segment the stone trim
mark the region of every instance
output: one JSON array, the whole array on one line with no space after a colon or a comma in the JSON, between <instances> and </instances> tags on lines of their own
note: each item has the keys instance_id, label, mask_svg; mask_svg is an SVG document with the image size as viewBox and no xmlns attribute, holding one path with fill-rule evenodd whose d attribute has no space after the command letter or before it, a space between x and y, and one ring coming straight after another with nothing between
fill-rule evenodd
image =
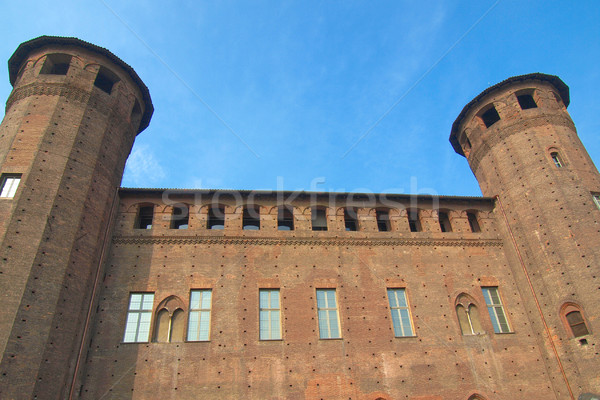
<instances>
[{"instance_id":1,"label":"stone trim","mask_svg":"<svg viewBox=\"0 0 600 400\"><path fill-rule=\"evenodd\" d=\"M414 246L485 247L504 247L501 239L433 239L411 238L383 238L379 239L349 238L277 238L271 237L255 238L234 236L228 237L204 236L170 236L150 237L128 236L117 236L111 241L115 244L142 244L146 245L165 244L182 244L186 245L195 244L240 245L263 245L270 246L277 245L300 246Z\"/></svg>"}]
</instances>

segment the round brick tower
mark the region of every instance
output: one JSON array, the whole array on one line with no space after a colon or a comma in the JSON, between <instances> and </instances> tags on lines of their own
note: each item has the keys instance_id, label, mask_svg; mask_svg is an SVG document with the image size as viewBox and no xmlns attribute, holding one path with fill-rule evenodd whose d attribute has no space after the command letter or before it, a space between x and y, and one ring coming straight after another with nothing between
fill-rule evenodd
<instances>
[{"instance_id":1,"label":"round brick tower","mask_svg":"<svg viewBox=\"0 0 600 400\"><path fill-rule=\"evenodd\" d=\"M75 38L43 36L21 44L9 60L10 81L14 88L6 104L6 114L0 127L0 172L2 176L0 202L0 291L2 306L0 317L0 346L2 357L0 368L0 398L68 398L73 390L73 379L84 350L82 346L95 286L100 271L103 253L112 223L112 214L125 163L137 134L147 127L153 112L149 91L133 69L107 50Z\"/></svg>"},{"instance_id":2,"label":"round brick tower","mask_svg":"<svg viewBox=\"0 0 600 400\"><path fill-rule=\"evenodd\" d=\"M466 157L480 185L483 195L497 198L496 209L501 232L506 236L506 248L514 250L514 274L523 295L527 297L531 324L539 334L539 343L546 353L546 365L558 399L576 398L583 392L600 392L600 381L597 376L597 357L592 349L599 344L595 333L600 332L600 321L586 317L600 309L600 205L593 198L600 193L600 175L579 139L574 125L566 109L569 104L569 90L559 77L535 73L508 79L484 91L465 107L453 125L450 140L456 152ZM574 325L575 316L580 316L586 328Z\"/></svg>"}]
</instances>

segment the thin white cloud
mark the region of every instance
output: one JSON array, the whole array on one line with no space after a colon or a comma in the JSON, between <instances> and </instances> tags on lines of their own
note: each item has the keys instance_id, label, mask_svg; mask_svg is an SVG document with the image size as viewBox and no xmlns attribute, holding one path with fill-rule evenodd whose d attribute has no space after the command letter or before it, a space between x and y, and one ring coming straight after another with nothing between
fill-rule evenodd
<instances>
[{"instance_id":1,"label":"thin white cloud","mask_svg":"<svg viewBox=\"0 0 600 400\"><path fill-rule=\"evenodd\" d=\"M123 186L150 187L164 178L166 174L163 168L148 145L135 145L128 159L125 167L125 171L123 181Z\"/></svg>"}]
</instances>

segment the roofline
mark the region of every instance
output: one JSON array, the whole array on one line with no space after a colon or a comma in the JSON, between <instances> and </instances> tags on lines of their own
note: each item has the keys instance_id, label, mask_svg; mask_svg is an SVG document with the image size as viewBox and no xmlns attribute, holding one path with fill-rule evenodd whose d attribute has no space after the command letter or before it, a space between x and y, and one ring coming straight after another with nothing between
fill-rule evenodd
<instances>
[{"instance_id":1,"label":"roofline","mask_svg":"<svg viewBox=\"0 0 600 400\"><path fill-rule=\"evenodd\" d=\"M358 197L381 196L395 197L433 199L434 198L449 200L476 201L486 201L484 202L494 201L494 197L464 196L438 195L422 194L415 194L373 193L337 192L330 192L294 191L260 190L246 190L224 189L189 189L167 188L132 188L122 187L118 189L120 193L134 194L151 193L161 194L166 191L170 191L175 194L199 194L222 193L220 194L235 193L261 195L267 196L284 195L291 195L293 194L305 196L354 196Z\"/></svg>"},{"instance_id":2,"label":"roofline","mask_svg":"<svg viewBox=\"0 0 600 400\"><path fill-rule=\"evenodd\" d=\"M553 85L558 91L558 93L567 108L570 103L569 87L557 76L540 73L532 73L530 74L522 75L511 77L497 84L486 89L472 100L464 107L452 126L450 137L449 139L456 153L465 156L458 141L458 129L463 119L472 108L477 103L484 97L492 92L515 83L533 80L537 80L547 82Z\"/></svg>"},{"instance_id":3,"label":"roofline","mask_svg":"<svg viewBox=\"0 0 600 400\"><path fill-rule=\"evenodd\" d=\"M145 107L138 131L139 134L148 126L154 110L149 90L131 66L127 64L108 50L93 44L74 37L45 36L41 36L20 44L8 61L9 76L9 80L12 86L14 86L20 67L28 55L34 50L51 45L77 46L101 55L107 58L125 71L138 86L142 95Z\"/></svg>"}]
</instances>

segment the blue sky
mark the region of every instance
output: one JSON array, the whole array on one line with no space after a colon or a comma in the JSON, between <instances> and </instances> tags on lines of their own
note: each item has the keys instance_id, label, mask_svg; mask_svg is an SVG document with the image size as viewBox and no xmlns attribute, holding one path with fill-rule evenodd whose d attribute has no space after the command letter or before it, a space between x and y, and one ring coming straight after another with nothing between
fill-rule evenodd
<instances>
[{"instance_id":1,"label":"blue sky","mask_svg":"<svg viewBox=\"0 0 600 400\"><path fill-rule=\"evenodd\" d=\"M3 2L1 6L3 39L0 43L0 58L6 62L19 43L41 35L74 36L107 48L134 68L149 88L156 111L149 127L138 136L126 168L122 186L139 187L316 190L411 193L430 192L446 195L482 195L465 159L454 153L448 141L451 125L465 104L486 88L513 75L541 72L560 76L571 89L570 111L581 139L594 161L600 161L600 100L600 3L593 1L568 2L548 1L296 1L174 1L166 2L105 0L101 1L53 1ZM0 97L5 102L11 90L6 69L1 69Z\"/></svg>"}]
</instances>

